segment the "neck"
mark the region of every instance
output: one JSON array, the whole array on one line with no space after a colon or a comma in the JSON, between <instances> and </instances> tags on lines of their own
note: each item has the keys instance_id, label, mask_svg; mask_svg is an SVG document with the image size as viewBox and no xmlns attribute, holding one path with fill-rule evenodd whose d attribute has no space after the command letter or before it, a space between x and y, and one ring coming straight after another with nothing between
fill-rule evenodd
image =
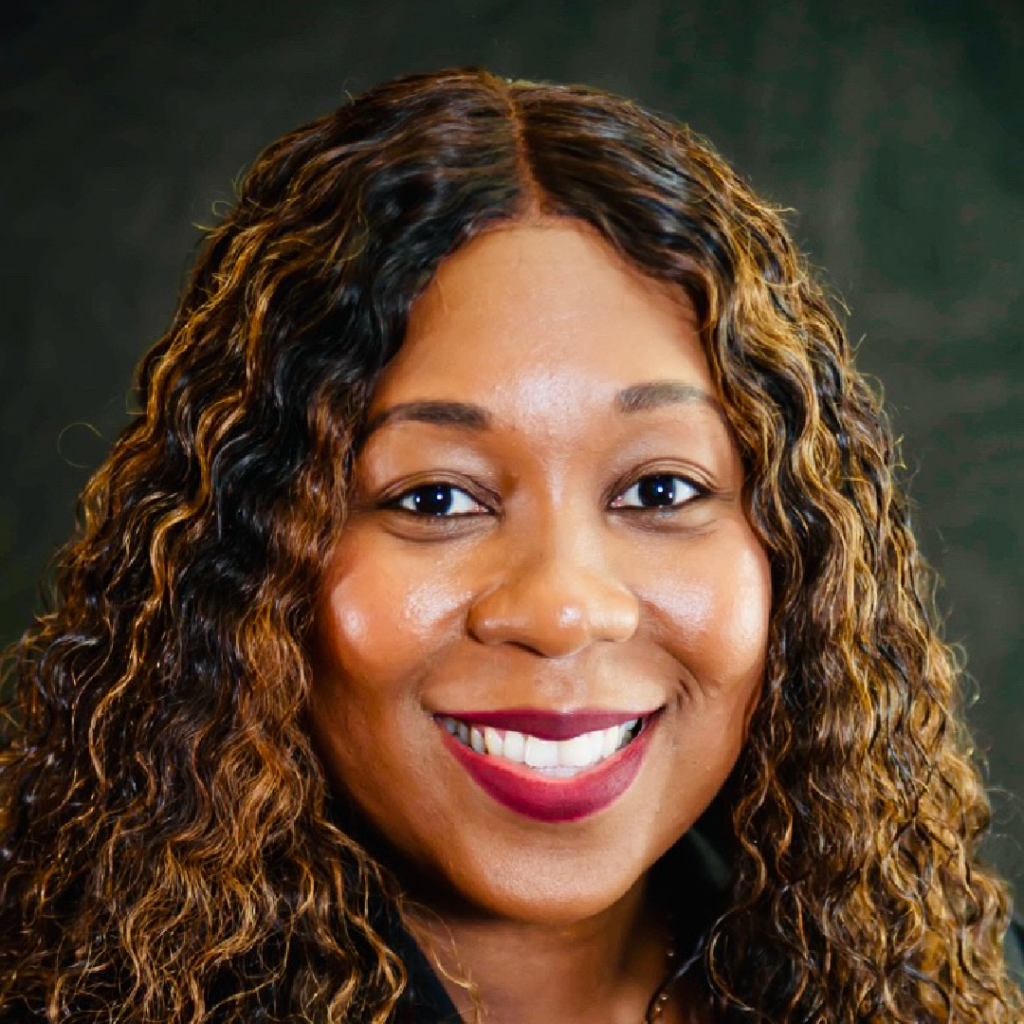
<instances>
[{"instance_id":1,"label":"neck","mask_svg":"<svg viewBox=\"0 0 1024 1024\"><path fill-rule=\"evenodd\" d=\"M477 1020L473 995L464 985L467 980L474 984L488 1024L546 1024L554 1020L568 1024L641 1024L651 995L667 973L670 938L667 921L651 909L646 875L616 903L598 914L568 923L520 921L454 912L441 915L407 909L407 925L433 964L464 1022Z\"/></svg>"}]
</instances>

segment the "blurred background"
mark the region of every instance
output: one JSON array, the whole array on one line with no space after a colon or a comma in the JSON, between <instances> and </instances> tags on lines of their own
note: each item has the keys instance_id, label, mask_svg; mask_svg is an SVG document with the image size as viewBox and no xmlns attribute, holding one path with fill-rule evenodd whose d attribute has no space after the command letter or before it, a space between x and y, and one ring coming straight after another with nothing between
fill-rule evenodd
<instances>
[{"instance_id":1,"label":"blurred background","mask_svg":"<svg viewBox=\"0 0 1024 1024\"><path fill-rule=\"evenodd\" d=\"M945 581L940 596L950 639L962 644L980 696L970 712L979 748L987 754L997 823L989 854L1024 890L1024 764L1024 630L1024 148L1024 4L1017 0L863 3L702 0L376 0L268 0L131 0L5 0L0 40L0 173L3 218L0 272L0 644L15 640L39 608L38 584L54 551L72 530L74 499L125 421L132 368L169 322L190 252L259 150L283 131L339 105L349 95L399 73L478 63L504 75L589 83L625 94L688 123L711 140L763 196L788 207L796 241L849 306L848 331L860 344L859 366L880 380L903 448L919 539Z\"/></svg>"}]
</instances>

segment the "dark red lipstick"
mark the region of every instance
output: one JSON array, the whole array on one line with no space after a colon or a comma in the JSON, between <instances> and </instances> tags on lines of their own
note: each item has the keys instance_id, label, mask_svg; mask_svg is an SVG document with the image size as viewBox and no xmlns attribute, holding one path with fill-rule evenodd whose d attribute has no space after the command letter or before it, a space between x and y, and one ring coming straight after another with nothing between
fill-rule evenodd
<instances>
[{"instance_id":1,"label":"dark red lipstick","mask_svg":"<svg viewBox=\"0 0 1024 1024\"><path fill-rule=\"evenodd\" d=\"M528 767L500 758L478 753L441 728L443 742L479 787L495 800L514 812L538 821L553 823L574 821L595 813L610 805L625 792L636 778L659 716L655 714L645 718L641 732L623 748L599 763L568 778L546 777ZM640 716L635 714L619 717L609 724L618 724ZM474 725L481 721L473 717Z\"/></svg>"},{"instance_id":2,"label":"dark red lipstick","mask_svg":"<svg viewBox=\"0 0 1024 1024\"><path fill-rule=\"evenodd\" d=\"M440 717L448 717L482 728L488 726L502 730L511 730L536 736L541 739L564 740L589 732L606 729L636 719L643 719L650 715L651 711L608 711L581 709L576 711L560 712L526 708L511 708L492 711L447 711L436 713Z\"/></svg>"}]
</instances>

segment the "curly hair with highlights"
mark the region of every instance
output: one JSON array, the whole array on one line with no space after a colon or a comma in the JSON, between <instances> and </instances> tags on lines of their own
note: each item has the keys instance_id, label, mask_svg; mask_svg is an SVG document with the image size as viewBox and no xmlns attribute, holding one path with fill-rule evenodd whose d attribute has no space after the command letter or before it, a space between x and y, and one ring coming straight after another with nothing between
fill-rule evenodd
<instances>
[{"instance_id":1,"label":"curly hair with highlights","mask_svg":"<svg viewBox=\"0 0 1024 1024\"><path fill-rule=\"evenodd\" d=\"M407 972L379 928L379 904L399 897L389 874L340 823L303 718L311 683L307 643L322 566L344 520L352 455L376 377L401 344L410 306L445 258L482 231L536 213L586 222L639 271L686 294L698 313L704 350L744 460L746 514L769 556L773 593L766 678L728 794L735 853L729 903L706 933L700 966L724 1014L760 1022L1021 1021L1024 1007L1002 961L1009 902L1005 885L977 859L990 810L962 720L958 663L940 637L898 480L895 448L878 400L855 369L841 325L779 219L692 131L595 89L504 80L473 68L405 78L379 87L269 145L240 185L236 203L208 233L168 332L143 359L138 378L140 408L82 494L78 531L58 556L52 604L8 655L0 767L0 1021L171 1022L288 1020L384 1022L396 1019Z\"/></svg>"}]
</instances>

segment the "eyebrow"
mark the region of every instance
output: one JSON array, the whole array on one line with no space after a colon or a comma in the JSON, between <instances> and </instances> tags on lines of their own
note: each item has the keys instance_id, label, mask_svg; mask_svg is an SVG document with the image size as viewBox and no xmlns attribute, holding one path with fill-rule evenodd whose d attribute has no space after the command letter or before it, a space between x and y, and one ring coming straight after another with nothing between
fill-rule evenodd
<instances>
[{"instance_id":1,"label":"eyebrow","mask_svg":"<svg viewBox=\"0 0 1024 1024\"><path fill-rule=\"evenodd\" d=\"M479 431L489 429L492 421L489 412L481 406L475 404L455 401L422 400L395 404L379 412L368 421L363 431L364 439L387 424L394 422L417 422L430 424L460 427Z\"/></svg>"},{"instance_id":2,"label":"eyebrow","mask_svg":"<svg viewBox=\"0 0 1024 1024\"><path fill-rule=\"evenodd\" d=\"M399 422L414 422L458 427L474 431L490 430L493 420L488 410L477 404L457 401L439 400L422 400L395 404L379 412L368 421L362 433L364 440L388 423ZM617 393L615 403L620 412L627 413L654 410L669 405L698 403L709 407L726 421L725 412L715 397L699 387L685 382L666 380L641 383L628 386Z\"/></svg>"},{"instance_id":3,"label":"eyebrow","mask_svg":"<svg viewBox=\"0 0 1024 1024\"><path fill-rule=\"evenodd\" d=\"M698 403L709 407L724 419L725 415L723 408L713 395L699 387L685 382L667 380L649 382L632 385L618 392L615 400L620 411L628 413L652 410L668 405Z\"/></svg>"}]
</instances>

